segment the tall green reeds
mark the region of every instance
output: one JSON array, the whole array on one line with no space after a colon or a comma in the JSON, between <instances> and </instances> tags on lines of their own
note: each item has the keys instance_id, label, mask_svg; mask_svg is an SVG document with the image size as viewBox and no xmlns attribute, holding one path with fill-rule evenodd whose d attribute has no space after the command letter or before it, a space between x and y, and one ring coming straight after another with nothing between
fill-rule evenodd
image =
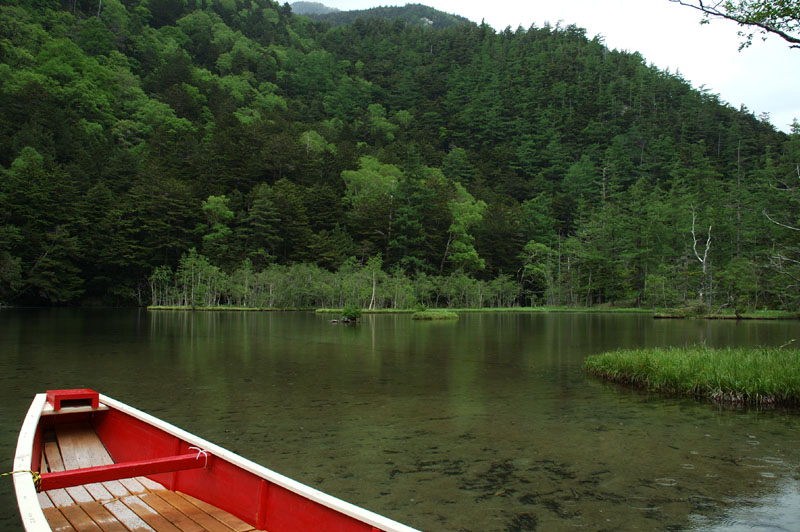
<instances>
[{"instance_id":1,"label":"tall green reeds","mask_svg":"<svg viewBox=\"0 0 800 532\"><path fill-rule=\"evenodd\" d=\"M584 363L584 369L589 373L611 381L630 385L657 392L687 395L723 402L754 404L800 404L800 350L770 347L748 348L710 348L702 345L692 347L619 350L588 357Z\"/></svg>"}]
</instances>

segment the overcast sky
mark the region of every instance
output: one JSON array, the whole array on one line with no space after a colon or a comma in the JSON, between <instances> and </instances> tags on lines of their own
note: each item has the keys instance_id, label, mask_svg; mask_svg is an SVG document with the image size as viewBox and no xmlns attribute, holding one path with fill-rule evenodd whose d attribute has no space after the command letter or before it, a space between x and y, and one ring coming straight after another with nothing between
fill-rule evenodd
<instances>
[{"instance_id":1,"label":"overcast sky","mask_svg":"<svg viewBox=\"0 0 800 532\"><path fill-rule=\"evenodd\" d=\"M421 3L445 12L457 14L479 23L483 20L497 31L520 26L527 29L534 23L539 28L549 21L552 26L561 21L562 26L573 24L586 29L589 39L599 34L609 48L641 53L648 63L673 73L677 71L696 88L703 86L737 109L743 104L756 115L766 112L777 129L788 131L794 117L800 119L800 49L791 50L783 40L773 36L763 43L758 36L751 47L739 52L738 25L717 19L708 25L700 25L700 12L665 0L418 0L411 1L375 0L316 0L328 6L343 10L364 9L379 6Z\"/></svg>"}]
</instances>

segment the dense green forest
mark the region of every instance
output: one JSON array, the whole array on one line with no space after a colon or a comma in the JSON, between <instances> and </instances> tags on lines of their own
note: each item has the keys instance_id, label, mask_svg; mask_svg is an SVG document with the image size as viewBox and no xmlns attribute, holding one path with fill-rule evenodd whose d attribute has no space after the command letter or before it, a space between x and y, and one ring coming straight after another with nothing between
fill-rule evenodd
<instances>
[{"instance_id":1,"label":"dense green forest","mask_svg":"<svg viewBox=\"0 0 800 532\"><path fill-rule=\"evenodd\" d=\"M551 26L498 30L471 22L440 28L366 17L345 26L313 21L269 0L11 0L0 5L0 304L267 304L290 307L332 305L357 301L371 307L430 305L628 305L668 307L702 302L712 307L798 309L800 126L787 136L745 109L733 109L710 92L694 89L678 75L657 69L638 54L611 50L576 26Z\"/></svg>"}]
</instances>

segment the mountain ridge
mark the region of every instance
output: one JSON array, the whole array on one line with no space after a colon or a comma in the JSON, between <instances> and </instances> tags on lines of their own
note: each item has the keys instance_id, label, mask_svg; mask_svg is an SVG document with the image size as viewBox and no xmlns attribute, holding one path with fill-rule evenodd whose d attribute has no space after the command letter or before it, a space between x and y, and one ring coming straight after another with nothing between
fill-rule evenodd
<instances>
[{"instance_id":1,"label":"mountain ridge","mask_svg":"<svg viewBox=\"0 0 800 532\"><path fill-rule=\"evenodd\" d=\"M334 26L349 25L360 19L377 19L389 21L401 20L410 25L415 26L431 27L435 29L442 29L463 24L475 23L464 17L440 11L423 4L407 4L401 7L392 6L386 7L377 7L368 9L343 11L337 10L332 12L308 11L302 6L305 12L303 14L319 22L326 22Z\"/></svg>"},{"instance_id":2,"label":"mountain ridge","mask_svg":"<svg viewBox=\"0 0 800 532\"><path fill-rule=\"evenodd\" d=\"M336 8L329 7L320 2L298 1L290 4L294 13L301 15L322 15L330 13L339 12L340 10Z\"/></svg>"}]
</instances>

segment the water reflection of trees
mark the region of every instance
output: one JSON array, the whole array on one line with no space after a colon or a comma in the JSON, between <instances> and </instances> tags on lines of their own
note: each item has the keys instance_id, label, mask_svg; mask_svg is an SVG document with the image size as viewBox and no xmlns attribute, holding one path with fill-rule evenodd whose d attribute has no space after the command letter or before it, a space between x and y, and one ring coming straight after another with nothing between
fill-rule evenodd
<instances>
[{"instance_id":1,"label":"water reflection of trees","mask_svg":"<svg viewBox=\"0 0 800 532\"><path fill-rule=\"evenodd\" d=\"M747 345L796 333L796 324L743 324L716 322L662 322L645 317L593 314L463 314L457 322L419 324L405 315L367 315L358 327L342 327L312 313L194 313L153 313L149 340L163 356L173 357L186 382L202 389L187 417L199 410L209 415L205 430L279 471L424 529L508 529L535 521L541 530L595 522L616 530L711 526L735 514L737 507L783 491L783 476L800 462L786 414L723 410L711 405L624 391L586 378L579 369L585 355L617 347L696 343ZM777 520L784 526L791 514Z\"/></svg>"}]
</instances>

